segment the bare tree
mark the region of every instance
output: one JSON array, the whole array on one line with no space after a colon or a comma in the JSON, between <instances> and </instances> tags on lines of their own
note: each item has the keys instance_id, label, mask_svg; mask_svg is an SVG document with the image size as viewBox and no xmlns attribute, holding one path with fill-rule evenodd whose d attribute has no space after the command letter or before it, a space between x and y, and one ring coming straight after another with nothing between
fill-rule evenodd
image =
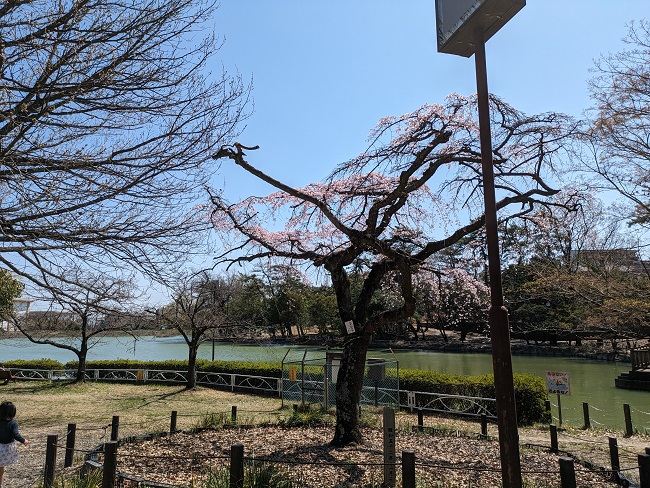
<instances>
[{"instance_id":1,"label":"bare tree","mask_svg":"<svg viewBox=\"0 0 650 488\"><path fill-rule=\"evenodd\" d=\"M75 268L68 267L66 279L58 279L43 275L43 280L49 286L38 288L42 295L33 297L40 305L40 310L20 315L14 314L12 321L15 327L33 343L47 345L70 351L77 356L78 361L75 382L84 382L88 352L108 332L117 330L127 334L131 327L108 319L120 315L125 315L129 305L136 297L134 283L132 277L112 276L107 273L93 273L81 267Z\"/></svg>"},{"instance_id":2,"label":"bare tree","mask_svg":"<svg viewBox=\"0 0 650 488\"><path fill-rule=\"evenodd\" d=\"M246 147L239 144L221 148L214 157L229 159L246 171L276 188L276 192L264 198L252 197L232 205L216 192L212 197L214 226L224 241L223 261L245 263L263 258L284 259L293 263L303 262L325 269L330 275L337 299L341 330L345 337L343 358L339 370L336 395L337 420L333 444L342 445L361 440L358 411L367 352L372 336L386 325L409 317L416 310L412 276L428 258L474 233L484 225L480 155L475 100L471 97L453 96L443 105L426 105L410 114L382 119L372 135L369 149L357 158L340 165L327 182L294 189L247 162ZM558 193L549 180L566 138L574 126L564 117L553 113L527 117L498 99L492 98L495 176L498 195L497 207L504 217L525 214L539 205L559 204L549 198ZM389 278L398 283L402 301L392 308L375 312L370 308L373 298ZM362 266L362 284L355 290L351 285L350 272L354 266ZM284 229L269 228L281 218L285 221Z\"/></svg>"},{"instance_id":3,"label":"bare tree","mask_svg":"<svg viewBox=\"0 0 650 488\"><path fill-rule=\"evenodd\" d=\"M584 137L586 145L580 159L596 177L595 184L602 189L616 191L634 206L625 216L635 223L640 224L646 228L650 227L650 37L650 20L630 24L626 40L627 48L620 52L602 56L595 64L595 77L590 80L590 90L594 106L591 111L592 118Z\"/></svg>"},{"instance_id":4,"label":"bare tree","mask_svg":"<svg viewBox=\"0 0 650 488\"><path fill-rule=\"evenodd\" d=\"M196 387L196 363L200 344L208 338L207 334L211 331L211 337L231 337L234 330L238 329L231 320L228 311L228 305L234 294L234 283L232 279L221 277L214 277L205 272L187 274L177 277L174 283L170 285L173 295L172 302L156 311L156 317L159 323L175 329L180 333L188 347L187 389L192 389Z\"/></svg>"},{"instance_id":5,"label":"bare tree","mask_svg":"<svg viewBox=\"0 0 650 488\"><path fill-rule=\"evenodd\" d=\"M205 236L206 223L195 203L214 168L209 157L213 149L231 141L246 111L248 91L238 76L206 72L214 67L213 55L220 47L219 39L203 30L202 22L214 15L215 5L209 0L114 0L6 1L0 5L0 187L0 264L46 288L40 272L69 281L59 263L75 260L89 266L105 264L134 267L151 274L175 263Z\"/></svg>"}]
</instances>

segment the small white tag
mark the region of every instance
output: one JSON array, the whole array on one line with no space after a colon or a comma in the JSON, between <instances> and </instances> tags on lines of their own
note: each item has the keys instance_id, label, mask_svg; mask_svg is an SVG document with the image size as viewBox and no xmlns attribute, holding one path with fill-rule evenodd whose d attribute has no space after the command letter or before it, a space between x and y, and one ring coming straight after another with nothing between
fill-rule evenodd
<instances>
[{"instance_id":1,"label":"small white tag","mask_svg":"<svg viewBox=\"0 0 650 488\"><path fill-rule=\"evenodd\" d=\"M354 324L353 321L350 320L345 322L346 329L348 334L351 334L355 332Z\"/></svg>"}]
</instances>

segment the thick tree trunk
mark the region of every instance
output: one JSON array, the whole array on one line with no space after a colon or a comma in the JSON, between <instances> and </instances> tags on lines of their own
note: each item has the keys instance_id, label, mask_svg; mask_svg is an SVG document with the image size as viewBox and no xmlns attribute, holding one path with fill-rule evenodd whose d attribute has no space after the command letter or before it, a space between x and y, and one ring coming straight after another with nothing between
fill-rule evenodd
<instances>
[{"instance_id":1,"label":"thick tree trunk","mask_svg":"<svg viewBox=\"0 0 650 488\"><path fill-rule=\"evenodd\" d=\"M194 389L196 386L196 361L198 349L198 344L192 343L189 348L188 367L188 372L186 389Z\"/></svg>"},{"instance_id":2,"label":"thick tree trunk","mask_svg":"<svg viewBox=\"0 0 650 488\"><path fill-rule=\"evenodd\" d=\"M88 348L88 337L86 331L87 319L83 318L82 321L82 327L81 342L79 350L77 352L78 362L78 366L75 379L75 383L81 383L85 382L85 375L87 358Z\"/></svg>"},{"instance_id":3,"label":"thick tree trunk","mask_svg":"<svg viewBox=\"0 0 650 488\"><path fill-rule=\"evenodd\" d=\"M335 433L330 445L337 446L343 446L362 441L359 422L359 406L365 369L366 356L370 339L370 336L359 336L346 342L344 348L336 384L336 422Z\"/></svg>"},{"instance_id":4,"label":"thick tree trunk","mask_svg":"<svg viewBox=\"0 0 650 488\"><path fill-rule=\"evenodd\" d=\"M87 354L87 342L83 341L79 350L77 354L78 358L78 365L75 379L75 383L85 382L85 377Z\"/></svg>"}]
</instances>

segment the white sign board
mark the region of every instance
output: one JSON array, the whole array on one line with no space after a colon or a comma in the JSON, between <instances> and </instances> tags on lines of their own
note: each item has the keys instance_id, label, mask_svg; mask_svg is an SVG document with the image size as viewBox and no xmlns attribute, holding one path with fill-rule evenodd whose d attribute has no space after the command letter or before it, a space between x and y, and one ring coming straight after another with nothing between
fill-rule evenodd
<instances>
[{"instance_id":1,"label":"white sign board","mask_svg":"<svg viewBox=\"0 0 650 488\"><path fill-rule=\"evenodd\" d=\"M345 324L346 330L348 334L353 334L355 331L355 329L353 321L349 320L351 321L347 321L343 324Z\"/></svg>"},{"instance_id":2,"label":"white sign board","mask_svg":"<svg viewBox=\"0 0 650 488\"><path fill-rule=\"evenodd\" d=\"M459 55L469 57L475 52L474 41L475 34L478 29L482 34L485 42L507 23L519 10L525 6L525 0L436 0L436 15L438 48L439 52Z\"/></svg>"},{"instance_id":3,"label":"white sign board","mask_svg":"<svg viewBox=\"0 0 650 488\"><path fill-rule=\"evenodd\" d=\"M565 372L546 372L546 380L547 392L550 394L567 395L571 395L570 391L569 374Z\"/></svg>"}]
</instances>

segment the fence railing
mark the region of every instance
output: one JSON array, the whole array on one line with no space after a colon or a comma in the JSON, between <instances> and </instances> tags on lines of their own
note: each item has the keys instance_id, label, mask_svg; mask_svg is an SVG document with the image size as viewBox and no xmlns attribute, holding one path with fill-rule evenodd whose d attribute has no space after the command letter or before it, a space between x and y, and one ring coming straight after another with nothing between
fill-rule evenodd
<instances>
[{"instance_id":1,"label":"fence railing","mask_svg":"<svg viewBox=\"0 0 650 488\"><path fill-rule=\"evenodd\" d=\"M389 404L402 409L418 409L428 413L436 412L475 417L486 415L491 419L495 418L493 414L496 410L496 399L426 392L415 392L385 388L363 387L361 404L375 406ZM197 371L196 376L197 384L207 387L235 391L246 391L254 394L277 395L281 397L289 391L293 391L296 402L303 399L307 403L322 403L323 383L316 381L309 381L307 385L309 390L303 393L301 382L290 382L282 378L249 375L241 374ZM86 381L111 382L147 382L177 384L187 383L187 371L139 369L88 369L85 373ZM62 381L75 379L75 371L68 370L12 369L12 374L19 380L39 380ZM399 397L399 405L394 401Z\"/></svg>"}]
</instances>

